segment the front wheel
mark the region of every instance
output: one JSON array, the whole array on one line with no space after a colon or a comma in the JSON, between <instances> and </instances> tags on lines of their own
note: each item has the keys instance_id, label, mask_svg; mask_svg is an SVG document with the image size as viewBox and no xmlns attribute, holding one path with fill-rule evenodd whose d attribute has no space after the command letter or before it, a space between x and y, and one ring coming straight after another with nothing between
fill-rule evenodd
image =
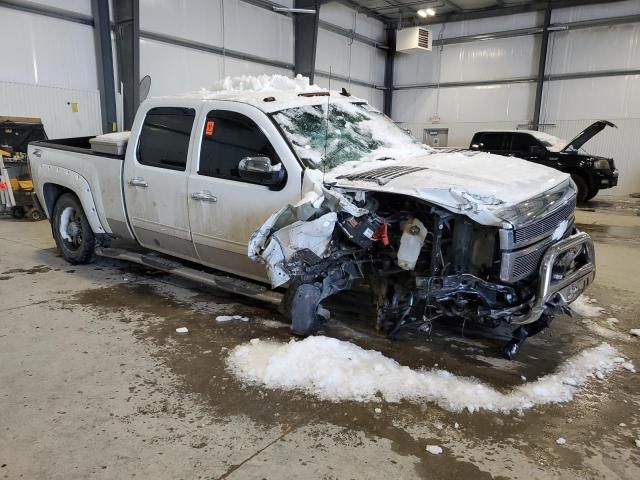
<instances>
[{"instance_id":1,"label":"front wheel","mask_svg":"<svg viewBox=\"0 0 640 480\"><path fill-rule=\"evenodd\" d=\"M592 199L599 193L599 189L595 188L597 189L592 189L587 196L585 200L586 201L588 201Z\"/></svg>"},{"instance_id":2,"label":"front wheel","mask_svg":"<svg viewBox=\"0 0 640 480\"><path fill-rule=\"evenodd\" d=\"M580 175L576 174L571 174L571 178L576 185L577 189L577 202L580 204L585 202L588 200L589 190L586 180Z\"/></svg>"},{"instance_id":3,"label":"front wheel","mask_svg":"<svg viewBox=\"0 0 640 480\"><path fill-rule=\"evenodd\" d=\"M93 259L95 244L95 237L78 198L69 192L61 196L56 203L53 213L52 224L54 238L63 258L72 264L83 264L90 263Z\"/></svg>"}]
</instances>

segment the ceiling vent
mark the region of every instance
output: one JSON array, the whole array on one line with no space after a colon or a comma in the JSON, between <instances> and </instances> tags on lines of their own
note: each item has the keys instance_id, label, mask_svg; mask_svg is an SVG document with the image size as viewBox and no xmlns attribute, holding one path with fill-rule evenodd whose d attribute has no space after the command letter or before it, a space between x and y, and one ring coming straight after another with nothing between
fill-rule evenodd
<instances>
[{"instance_id":1,"label":"ceiling vent","mask_svg":"<svg viewBox=\"0 0 640 480\"><path fill-rule=\"evenodd\" d=\"M407 28L397 31L396 46L396 51L406 53L411 53L419 51L432 51L432 34L431 30L421 27L413 27L411 28Z\"/></svg>"}]
</instances>

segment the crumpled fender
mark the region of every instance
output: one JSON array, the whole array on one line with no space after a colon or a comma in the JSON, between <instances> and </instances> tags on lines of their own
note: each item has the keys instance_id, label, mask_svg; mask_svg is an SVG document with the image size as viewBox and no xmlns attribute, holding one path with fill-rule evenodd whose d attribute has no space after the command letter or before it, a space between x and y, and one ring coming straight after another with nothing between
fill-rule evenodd
<instances>
[{"instance_id":1,"label":"crumpled fender","mask_svg":"<svg viewBox=\"0 0 640 480\"><path fill-rule=\"evenodd\" d=\"M269 217L266 222L253 233L248 243L248 255L252 260L265 264L273 288L283 285L291 278L285 265L298 250L308 249L320 257L326 255L338 217L337 212L346 212L357 217L367 214L368 210L356 206L346 197L339 192L320 186L320 191L309 192L297 204L284 207Z\"/></svg>"}]
</instances>

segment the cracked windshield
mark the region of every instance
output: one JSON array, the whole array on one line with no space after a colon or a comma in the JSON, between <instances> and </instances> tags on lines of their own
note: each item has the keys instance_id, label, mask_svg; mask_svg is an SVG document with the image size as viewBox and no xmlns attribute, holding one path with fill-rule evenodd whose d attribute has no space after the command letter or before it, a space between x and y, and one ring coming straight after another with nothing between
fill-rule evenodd
<instances>
[{"instance_id":1,"label":"cracked windshield","mask_svg":"<svg viewBox=\"0 0 640 480\"><path fill-rule=\"evenodd\" d=\"M423 146L409 134L396 125L388 118L368 105L341 102L329 105L329 114L327 119L327 104L305 106L283 110L274 114L274 118L282 128L300 158L308 167L318 169L326 168L330 169L351 161L396 160L409 154L424 153Z\"/></svg>"}]
</instances>

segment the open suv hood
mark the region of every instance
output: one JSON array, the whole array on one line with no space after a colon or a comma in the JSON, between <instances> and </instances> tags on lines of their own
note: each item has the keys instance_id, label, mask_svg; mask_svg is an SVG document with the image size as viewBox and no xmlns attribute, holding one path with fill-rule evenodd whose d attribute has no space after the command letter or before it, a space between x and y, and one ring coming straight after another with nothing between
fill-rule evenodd
<instances>
[{"instance_id":1,"label":"open suv hood","mask_svg":"<svg viewBox=\"0 0 640 480\"><path fill-rule=\"evenodd\" d=\"M570 151L577 151L587 142L606 127L608 126L616 128L618 127L614 124L606 120L600 120L595 122L586 128L582 131L567 144L561 151L565 152Z\"/></svg>"},{"instance_id":2,"label":"open suv hood","mask_svg":"<svg viewBox=\"0 0 640 480\"><path fill-rule=\"evenodd\" d=\"M350 162L333 169L327 173L324 179L325 184L333 183L337 187L349 190L363 190L403 194L431 202L451 211L464 214L484 225L500 225L503 219L501 211L526 201L567 181L569 175L560 171L512 157L501 156L483 152L445 148L399 160L386 160Z\"/></svg>"}]
</instances>

